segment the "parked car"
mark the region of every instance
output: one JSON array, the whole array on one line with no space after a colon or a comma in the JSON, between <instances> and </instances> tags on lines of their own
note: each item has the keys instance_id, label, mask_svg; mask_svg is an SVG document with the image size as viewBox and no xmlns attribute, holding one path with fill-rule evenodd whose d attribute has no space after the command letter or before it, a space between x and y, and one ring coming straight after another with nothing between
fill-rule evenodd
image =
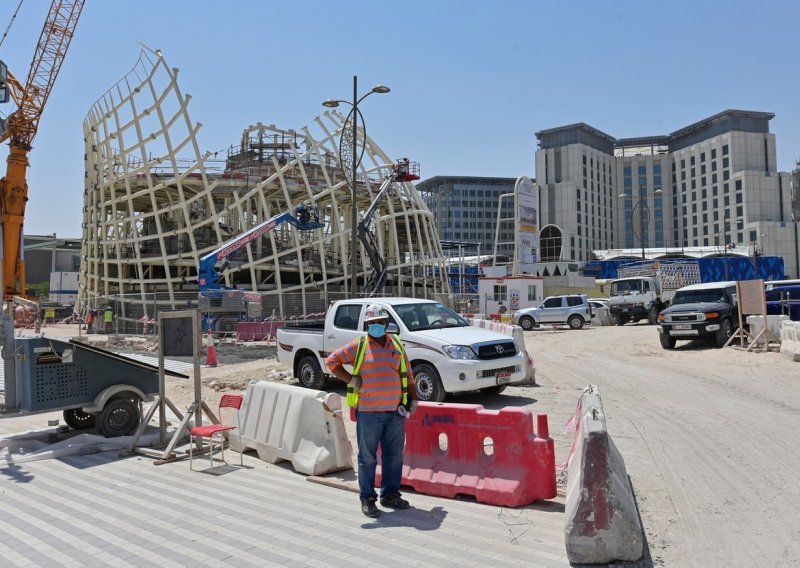
<instances>
[{"instance_id":1,"label":"parked car","mask_svg":"<svg viewBox=\"0 0 800 568\"><path fill-rule=\"evenodd\" d=\"M414 376L417 396L422 401L441 402L448 393L476 391L491 395L499 394L509 385L526 383L527 352L518 350L512 337L493 331L471 326L469 322L441 303L430 300L407 298L361 298L336 302L328 311L324 323L306 326L287 326L277 330L278 360L292 370L303 386L315 389L323 388L327 373L325 359L328 354L355 338L365 334L363 321L366 305L375 303L385 307L389 314L389 332L397 333L404 343Z\"/></svg>"},{"instance_id":2,"label":"parked car","mask_svg":"<svg viewBox=\"0 0 800 568\"><path fill-rule=\"evenodd\" d=\"M767 315L789 315L790 319L794 321L800 321L800 285L793 285L789 286L778 286L766 291Z\"/></svg>"},{"instance_id":3,"label":"parked car","mask_svg":"<svg viewBox=\"0 0 800 568\"><path fill-rule=\"evenodd\" d=\"M572 329L581 329L586 323L591 321L592 315L592 310L586 294L580 295L563 295L547 297L538 307L521 309L514 313L513 322L528 331L541 324L566 324Z\"/></svg>"},{"instance_id":4,"label":"parked car","mask_svg":"<svg viewBox=\"0 0 800 568\"><path fill-rule=\"evenodd\" d=\"M723 347L731 336L738 323L738 307L735 300L736 290L736 281L729 281L689 285L676 291L670 307L661 311L658 317L660 342L664 349L674 349L677 340L711 339L719 347Z\"/></svg>"},{"instance_id":5,"label":"parked car","mask_svg":"<svg viewBox=\"0 0 800 568\"><path fill-rule=\"evenodd\" d=\"M608 298L588 298L589 305L592 307L593 311L599 308L609 308L610 304Z\"/></svg>"}]
</instances>

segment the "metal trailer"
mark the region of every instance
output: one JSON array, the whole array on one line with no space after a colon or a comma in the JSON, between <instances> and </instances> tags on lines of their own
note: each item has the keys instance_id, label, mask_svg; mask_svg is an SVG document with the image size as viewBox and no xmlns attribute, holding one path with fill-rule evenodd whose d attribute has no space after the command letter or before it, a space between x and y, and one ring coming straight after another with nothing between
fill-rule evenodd
<instances>
[{"instance_id":1,"label":"metal trailer","mask_svg":"<svg viewBox=\"0 0 800 568\"><path fill-rule=\"evenodd\" d=\"M61 410L66 423L74 429L86 429L97 425L99 432L107 437L131 435L136 431L142 416L142 403L152 401L159 391L159 378L158 367L122 356L103 349L75 341L65 341L43 337L14 338L12 323L8 316L4 316L0 330L0 341L4 363L4 387L0 394L0 418L9 418ZM165 370L165 374L184 378L188 376Z\"/></svg>"}]
</instances>

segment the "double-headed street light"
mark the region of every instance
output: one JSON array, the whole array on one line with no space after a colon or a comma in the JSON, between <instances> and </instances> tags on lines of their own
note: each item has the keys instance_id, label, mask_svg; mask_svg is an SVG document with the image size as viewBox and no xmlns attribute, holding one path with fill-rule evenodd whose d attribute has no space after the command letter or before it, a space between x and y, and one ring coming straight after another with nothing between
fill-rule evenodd
<instances>
[{"instance_id":1,"label":"double-headed street light","mask_svg":"<svg viewBox=\"0 0 800 568\"><path fill-rule=\"evenodd\" d=\"M644 218L645 210L647 206L646 202L647 196L642 194L642 190L646 187L644 185L640 185L640 194L636 202L633 206L633 210L639 209L639 233L641 248L641 255L642 261L646 261L645 248L645 243ZM623 193L618 196L621 198L635 198L632 194ZM653 193L656 194L662 193L661 188L656 188Z\"/></svg>"},{"instance_id":2,"label":"double-headed street light","mask_svg":"<svg viewBox=\"0 0 800 568\"><path fill-rule=\"evenodd\" d=\"M366 134L365 121L357 106L367 97L373 93L384 94L390 92L390 88L379 84L359 98L357 91L357 76L353 76L353 102L342 100L330 99L323 102L323 107L334 108L342 104L348 104L352 107L345 120L339 142L339 164L346 179L350 173L349 183L351 191L351 269L350 298L357 298L357 235L358 213L356 202L356 184L357 168L361 161L366 145ZM363 142L359 152L358 137L358 124L360 118L363 132ZM351 137L348 136L348 122L351 127Z\"/></svg>"}]
</instances>

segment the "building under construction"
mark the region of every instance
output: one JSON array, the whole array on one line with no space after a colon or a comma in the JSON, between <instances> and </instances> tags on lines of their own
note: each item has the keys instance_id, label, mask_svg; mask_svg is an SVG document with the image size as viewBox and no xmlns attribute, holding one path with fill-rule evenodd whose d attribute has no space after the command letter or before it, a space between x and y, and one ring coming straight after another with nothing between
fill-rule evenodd
<instances>
[{"instance_id":1,"label":"building under construction","mask_svg":"<svg viewBox=\"0 0 800 568\"><path fill-rule=\"evenodd\" d=\"M222 152L201 152L196 137L201 124L192 121L187 110L190 96L182 94L177 80L178 70L167 65L161 53L143 50L135 67L93 105L84 122L86 161L79 309L115 298L122 318L135 319L159 309L183 308L196 300L199 260L222 244L278 214L293 210L301 203L317 209L323 228L305 232L283 224L241 249L223 273L225 286L260 292L265 314L298 315L324 310L330 301L344 297L351 278L351 189L337 157L343 128L352 128L341 114L330 111L315 119L313 129L287 130L259 123L244 129L239 145ZM441 248L430 212L411 182L396 183L374 215L371 235L387 266L385 294L432 297L449 292ZM367 136L356 182L357 209L367 211L394 162ZM358 291L362 293L373 267L361 243L356 252Z\"/></svg>"}]
</instances>

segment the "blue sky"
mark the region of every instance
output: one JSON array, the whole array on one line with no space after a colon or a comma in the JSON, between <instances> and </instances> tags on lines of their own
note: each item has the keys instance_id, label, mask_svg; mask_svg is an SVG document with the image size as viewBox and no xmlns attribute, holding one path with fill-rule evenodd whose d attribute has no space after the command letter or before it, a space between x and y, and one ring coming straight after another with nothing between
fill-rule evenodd
<instances>
[{"instance_id":1,"label":"blue sky","mask_svg":"<svg viewBox=\"0 0 800 568\"><path fill-rule=\"evenodd\" d=\"M800 157L800 116L796 30L800 15L800 1L663 2L515 1L340 1L87 0L77 32L41 121L32 151L25 233L79 237L83 192L83 155L82 122L91 104L135 65L141 43L162 50L170 66L179 67L182 90L192 95L190 114L204 125L199 136L202 149L219 150L237 142L243 128L258 121L289 129L310 125L326 98L352 98L352 75L358 75L361 93L382 82L393 92L369 97L362 105L369 133L391 157L409 157L421 163L423 180L436 175L534 176L535 131L582 121L617 137L665 134L728 108L775 112L770 129L777 136L778 169L789 172ZM25 79L50 0L26 0L0 51L0 57L21 80ZM4 30L19 1L0 1L0 34ZM13 111L12 104L0 106L3 115Z\"/></svg>"}]
</instances>

